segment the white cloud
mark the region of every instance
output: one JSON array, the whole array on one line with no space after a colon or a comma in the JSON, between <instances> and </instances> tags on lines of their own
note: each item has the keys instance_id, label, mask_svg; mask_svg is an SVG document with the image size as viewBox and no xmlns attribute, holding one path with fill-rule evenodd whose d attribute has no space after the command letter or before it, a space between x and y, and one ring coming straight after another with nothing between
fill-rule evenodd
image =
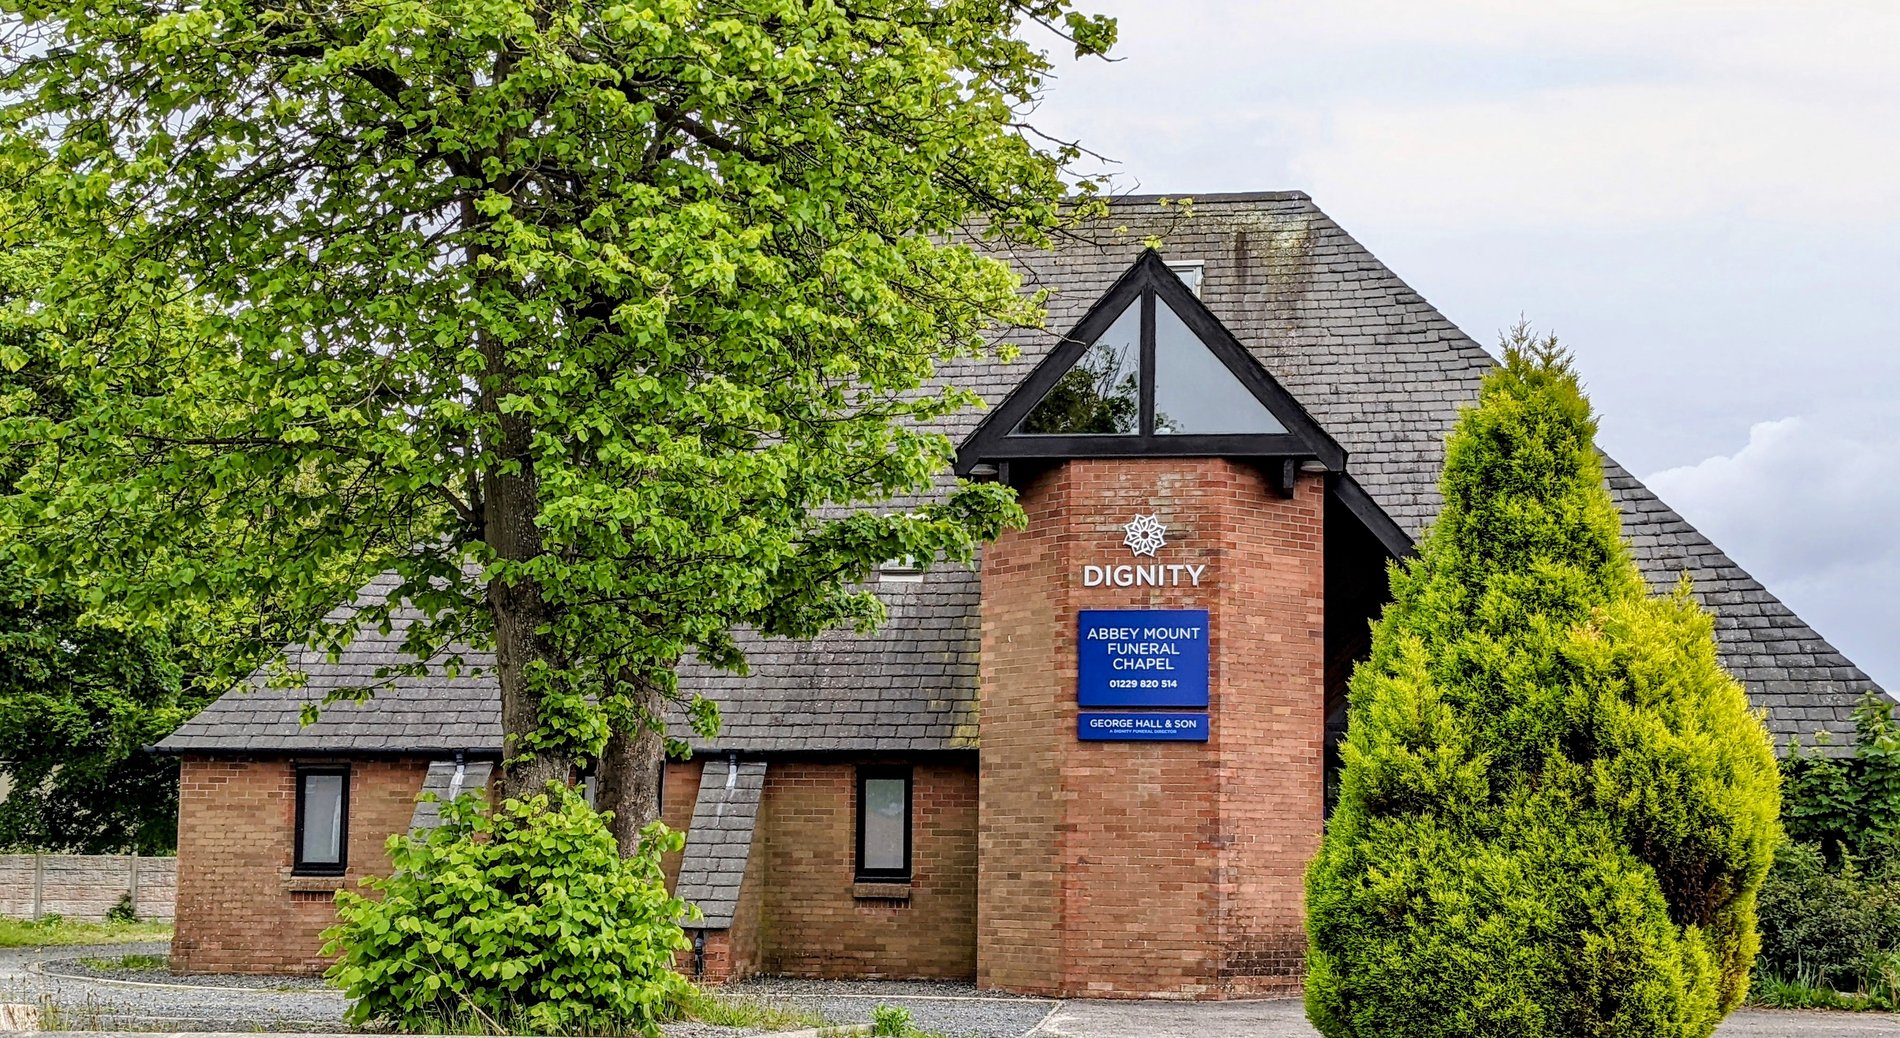
<instances>
[{"instance_id":1,"label":"white cloud","mask_svg":"<svg viewBox=\"0 0 1900 1038\"><path fill-rule=\"evenodd\" d=\"M1741 450L1649 475L1647 484L1841 650L1886 686L1900 691L1900 604L1893 591L1900 586L1900 539L1895 536L1896 516L1900 516L1900 433L1886 415L1863 411L1843 411L1757 423Z\"/></svg>"},{"instance_id":2,"label":"white cloud","mask_svg":"<svg viewBox=\"0 0 1900 1038\"><path fill-rule=\"evenodd\" d=\"M1063 62L1036 124L1122 161L1123 188L1176 193L1301 188L1481 342L1523 314L1579 351L1613 454L1641 472L1706 458L1652 477L1664 496L1865 669L1900 690L1900 553L1888 528L1900 510L1900 308L1891 287L1900 273L1900 68L1898 0L1546 0L1352 0L1298 4L1226 0L1082 0L1123 20L1119 62ZM1755 422L1746 446L1715 457Z\"/></svg>"},{"instance_id":3,"label":"white cloud","mask_svg":"<svg viewBox=\"0 0 1900 1038\"><path fill-rule=\"evenodd\" d=\"M1645 83L1582 86L1459 103L1352 102L1334 109L1323 141L1315 141L1293 165L1307 181L1382 225L1460 226L1474 220L1518 226L1617 229L1638 225L1675 225L1710 218L1741 218L1773 224L1819 221L1839 223L1898 218L1892 171L1900 164L1900 136L1880 131L1867 116L1724 83ZM1399 168L1406 171L1401 189L1390 178Z\"/></svg>"},{"instance_id":4,"label":"white cloud","mask_svg":"<svg viewBox=\"0 0 1900 1038\"><path fill-rule=\"evenodd\" d=\"M1783 226L1900 224L1900 197L1891 172L1900 162L1900 65L1890 54L1900 30L1900 3L1845 0L1796 5L1738 0L1656 3L1651 0L1577 0L1531 5L1502 0L1426 4L1385 0L1300 5L1125 0L1100 5L1122 18L1121 63L1065 66L1042 120L1124 161L1131 185L1171 191L1262 187L1264 181L1307 188L1334 210L1383 227L1517 227L1607 230L1726 217Z\"/></svg>"}]
</instances>

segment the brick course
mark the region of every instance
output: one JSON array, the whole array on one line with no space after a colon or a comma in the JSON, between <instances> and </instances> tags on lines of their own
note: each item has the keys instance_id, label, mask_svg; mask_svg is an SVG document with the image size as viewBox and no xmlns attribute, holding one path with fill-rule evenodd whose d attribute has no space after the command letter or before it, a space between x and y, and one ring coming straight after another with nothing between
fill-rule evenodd
<instances>
[{"instance_id":1,"label":"brick course","mask_svg":"<svg viewBox=\"0 0 1900 1038\"><path fill-rule=\"evenodd\" d=\"M700 758L688 761L670 761L665 762L661 795L661 821L675 832L686 832L690 826L704 761ZM675 889L684 852L672 852L662 856L661 864L668 890Z\"/></svg>"},{"instance_id":2,"label":"brick course","mask_svg":"<svg viewBox=\"0 0 1900 1038\"><path fill-rule=\"evenodd\" d=\"M1323 649L1322 480L1303 474L1290 498L1278 496L1262 473L1242 463L1216 459L1072 460L1033 479L1019 494L1030 523L987 548L983 565L980 872L978 906L978 983L985 987L1070 996L1228 997L1295 989L1302 969L1302 873L1317 845L1322 819ZM1076 611L1083 608L1195 608L1210 612L1210 739L1208 743L1081 743L1075 738ZM1168 526L1162 561L1207 564L1200 587L1084 588L1079 576L1083 564L1127 562L1120 526L1133 515L1154 513Z\"/></svg>"},{"instance_id":3,"label":"brick course","mask_svg":"<svg viewBox=\"0 0 1900 1038\"><path fill-rule=\"evenodd\" d=\"M744 895L758 891L757 959L759 968L769 974L832 978L968 979L975 975L977 776L974 754L912 761L912 881L909 901L858 897L854 894L856 765L848 762L774 761L768 769L752 863L763 871L748 877ZM735 926L734 942L747 941L743 924Z\"/></svg>"},{"instance_id":4,"label":"brick course","mask_svg":"<svg viewBox=\"0 0 1900 1038\"><path fill-rule=\"evenodd\" d=\"M177 908L171 952L173 970L184 973L313 974L329 965L319 954L321 931L336 921L333 891L389 869L384 844L390 834L407 830L427 765L425 758L379 760L210 758L186 756L181 763ZM349 764L348 870L343 877L292 876L296 768L297 764Z\"/></svg>"}]
</instances>

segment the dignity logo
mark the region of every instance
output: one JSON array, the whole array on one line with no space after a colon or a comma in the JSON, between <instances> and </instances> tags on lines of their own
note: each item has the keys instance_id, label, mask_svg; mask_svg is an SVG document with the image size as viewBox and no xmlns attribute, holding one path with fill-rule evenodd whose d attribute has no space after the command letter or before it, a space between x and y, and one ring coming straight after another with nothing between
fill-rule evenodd
<instances>
[{"instance_id":1,"label":"dignity logo","mask_svg":"<svg viewBox=\"0 0 1900 1038\"><path fill-rule=\"evenodd\" d=\"M1131 522L1124 525L1125 536L1124 543L1131 551L1133 555L1154 557L1159 548L1166 546L1165 534L1166 526L1159 522L1157 515L1136 515Z\"/></svg>"},{"instance_id":2,"label":"dignity logo","mask_svg":"<svg viewBox=\"0 0 1900 1038\"><path fill-rule=\"evenodd\" d=\"M1136 565L1084 565L1083 570L1084 587L1113 586L1117 587L1198 585L1206 565L1156 563ZM1166 528L1157 515L1137 515L1123 527L1125 535L1123 542L1135 557L1155 557L1159 549L1166 546Z\"/></svg>"}]
</instances>

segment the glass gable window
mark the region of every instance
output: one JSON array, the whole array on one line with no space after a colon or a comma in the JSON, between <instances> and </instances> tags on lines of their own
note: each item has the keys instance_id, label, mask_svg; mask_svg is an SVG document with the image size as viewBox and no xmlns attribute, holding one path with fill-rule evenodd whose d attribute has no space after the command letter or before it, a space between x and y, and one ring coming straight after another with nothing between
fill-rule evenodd
<instances>
[{"instance_id":1,"label":"glass gable window","mask_svg":"<svg viewBox=\"0 0 1900 1038\"><path fill-rule=\"evenodd\" d=\"M1213 351L1209 349L1164 300L1155 299L1154 430L1156 434L1274 434L1288 431Z\"/></svg>"},{"instance_id":2,"label":"glass gable window","mask_svg":"<svg viewBox=\"0 0 1900 1038\"><path fill-rule=\"evenodd\" d=\"M1080 458L1218 457L1255 460L1280 495L1292 495L1306 461L1333 473L1345 471L1345 451L1194 292L1195 284L1218 284L1218 267L1208 271L1196 258L1167 259L1150 247L1086 310L1073 327L958 445L957 475L1020 485L1063 461ZM1229 300L1244 311L1245 300Z\"/></svg>"},{"instance_id":3,"label":"glass gable window","mask_svg":"<svg viewBox=\"0 0 1900 1038\"><path fill-rule=\"evenodd\" d=\"M866 881L909 881L911 872L911 771L903 767L866 767L858 771L856 879Z\"/></svg>"},{"instance_id":4,"label":"glass gable window","mask_svg":"<svg viewBox=\"0 0 1900 1038\"><path fill-rule=\"evenodd\" d=\"M1019 423L1013 435L1098 436L1198 435L1281 435L1289 429L1166 300L1149 288L1130 300L1104 333L1086 347Z\"/></svg>"},{"instance_id":5,"label":"glass gable window","mask_svg":"<svg viewBox=\"0 0 1900 1038\"><path fill-rule=\"evenodd\" d=\"M340 875L345 871L347 861L348 771L344 768L308 768L297 771L295 851L292 872L309 875Z\"/></svg>"},{"instance_id":6,"label":"glass gable window","mask_svg":"<svg viewBox=\"0 0 1900 1038\"><path fill-rule=\"evenodd\" d=\"M1073 434L1096 435L1134 434L1138 431L1140 414L1140 306L1138 301L1131 304L1054 385L1024 419L1017 432L1032 434Z\"/></svg>"}]
</instances>

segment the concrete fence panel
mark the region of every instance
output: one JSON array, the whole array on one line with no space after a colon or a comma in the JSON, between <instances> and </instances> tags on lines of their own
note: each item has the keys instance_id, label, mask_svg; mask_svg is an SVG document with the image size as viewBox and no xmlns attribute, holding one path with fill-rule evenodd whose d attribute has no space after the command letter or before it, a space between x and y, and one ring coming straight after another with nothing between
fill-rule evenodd
<instances>
[{"instance_id":1,"label":"concrete fence panel","mask_svg":"<svg viewBox=\"0 0 1900 1038\"><path fill-rule=\"evenodd\" d=\"M0 916L24 919L37 919L56 914L74 920L99 921L128 894L140 919L167 920L173 919L176 888L176 858L131 855L0 854Z\"/></svg>"}]
</instances>

